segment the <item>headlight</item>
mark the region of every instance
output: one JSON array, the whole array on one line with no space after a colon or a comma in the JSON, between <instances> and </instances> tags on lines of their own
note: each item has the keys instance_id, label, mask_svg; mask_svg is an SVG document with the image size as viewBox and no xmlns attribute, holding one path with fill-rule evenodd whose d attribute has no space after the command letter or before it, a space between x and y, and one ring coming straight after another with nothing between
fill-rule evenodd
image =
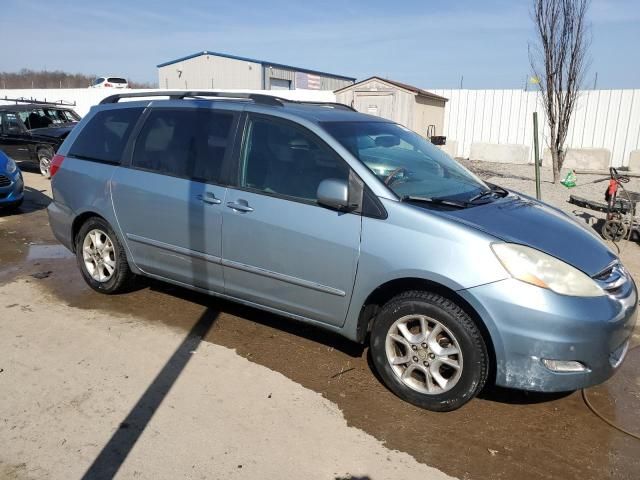
<instances>
[{"instance_id":1,"label":"headlight","mask_svg":"<svg viewBox=\"0 0 640 480\"><path fill-rule=\"evenodd\" d=\"M12 174L17 170L17 166L14 160L13 160L9 158L6 165L7 171L8 174Z\"/></svg>"},{"instance_id":2,"label":"headlight","mask_svg":"<svg viewBox=\"0 0 640 480\"><path fill-rule=\"evenodd\" d=\"M560 294L573 296L590 297L606 295L604 291L586 274L562 261L535 249L517 244L503 243L496 243L491 246L493 251L507 271L515 278L524 282L548 289Z\"/></svg>"}]
</instances>

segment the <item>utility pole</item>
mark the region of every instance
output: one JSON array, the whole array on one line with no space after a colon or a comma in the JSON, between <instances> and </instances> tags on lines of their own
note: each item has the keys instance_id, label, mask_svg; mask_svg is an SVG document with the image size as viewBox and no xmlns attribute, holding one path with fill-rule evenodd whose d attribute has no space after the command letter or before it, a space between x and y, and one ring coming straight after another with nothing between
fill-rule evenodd
<instances>
[{"instance_id":1,"label":"utility pole","mask_svg":"<svg viewBox=\"0 0 640 480\"><path fill-rule=\"evenodd\" d=\"M463 85L464 75L462 75L460 81L460 89L463 89Z\"/></svg>"},{"instance_id":2,"label":"utility pole","mask_svg":"<svg viewBox=\"0 0 640 480\"><path fill-rule=\"evenodd\" d=\"M536 193L536 199L541 200L540 176L539 155L538 132L538 121L537 112L533 112L533 119L534 141L534 157L535 171Z\"/></svg>"},{"instance_id":3,"label":"utility pole","mask_svg":"<svg viewBox=\"0 0 640 480\"><path fill-rule=\"evenodd\" d=\"M597 88L598 74L598 73L596 70L595 75L593 89L594 90L598 89Z\"/></svg>"}]
</instances>

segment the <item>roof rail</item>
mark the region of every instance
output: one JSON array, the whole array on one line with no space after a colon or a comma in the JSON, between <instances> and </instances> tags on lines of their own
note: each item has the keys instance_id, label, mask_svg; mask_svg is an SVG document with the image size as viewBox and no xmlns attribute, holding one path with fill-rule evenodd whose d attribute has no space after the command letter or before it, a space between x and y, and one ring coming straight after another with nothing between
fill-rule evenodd
<instances>
[{"instance_id":1,"label":"roof rail","mask_svg":"<svg viewBox=\"0 0 640 480\"><path fill-rule=\"evenodd\" d=\"M270 105L283 106L286 100L271 95L236 92L218 92L196 91L155 91L151 92L135 92L114 94L103 99L99 104L107 104L118 103L120 99L127 98L169 97L172 100L178 100L188 98L199 98L206 97L253 100L256 103Z\"/></svg>"},{"instance_id":2,"label":"roof rail","mask_svg":"<svg viewBox=\"0 0 640 480\"><path fill-rule=\"evenodd\" d=\"M47 101L46 98L43 100L39 100L32 98L27 98L23 97L19 98L8 98L6 95L4 98L0 98L0 100L4 101L8 101L15 102L16 104L20 103L24 103L42 105L67 106L76 106L75 100L73 103L62 100L54 101Z\"/></svg>"},{"instance_id":3,"label":"roof rail","mask_svg":"<svg viewBox=\"0 0 640 480\"><path fill-rule=\"evenodd\" d=\"M206 98L239 99L252 100L258 104L277 106L283 106L286 104L295 104L323 106L353 111L357 111L352 107L341 103L331 102L308 101L292 100L265 94L261 94L238 92L220 92L198 91L153 91L151 92L138 92L120 93L109 96L103 99L99 104L107 104L118 103L120 99L128 98L168 97L172 100L178 100L188 98Z\"/></svg>"},{"instance_id":4,"label":"roof rail","mask_svg":"<svg viewBox=\"0 0 640 480\"><path fill-rule=\"evenodd\" d=\"M353 111L357 111L352 107L348 105L340 103L334 102L307 101L280 99L286 102L298 104L309 105L322 106Z\"/></svg>"}]
</instances>

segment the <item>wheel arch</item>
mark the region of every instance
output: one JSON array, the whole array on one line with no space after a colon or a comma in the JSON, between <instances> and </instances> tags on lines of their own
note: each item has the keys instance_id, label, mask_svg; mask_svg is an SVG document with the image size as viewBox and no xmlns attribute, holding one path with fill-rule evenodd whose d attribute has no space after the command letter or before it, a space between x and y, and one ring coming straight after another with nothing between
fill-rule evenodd
<instances>
[{"instance_id":1,"label":"wheel arch","mask_svg":"<svg viewBox=\"0 0 640 480\"><path fill-rule=\"evenodd\" d=\"M357 341L363 343L365 342L377 313L384 304L400 293L413 290L419 290L432 292L444 297L460 306L472 319L480 331L488 352L490 364L487 384L494 382L497 369L496 351L493 339L485 321L475 308L464 298L451 288L436 282L422 278L410 277L392 279L379 286L369 294L362 307L358 318L357 331Z\"/></svg>"}]
</instances>

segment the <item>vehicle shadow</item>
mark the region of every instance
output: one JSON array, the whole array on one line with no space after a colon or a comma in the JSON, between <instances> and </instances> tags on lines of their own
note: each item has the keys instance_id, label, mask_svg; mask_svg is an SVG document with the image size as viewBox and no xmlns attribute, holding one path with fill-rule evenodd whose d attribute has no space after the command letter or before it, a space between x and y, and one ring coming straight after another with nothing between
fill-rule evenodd
<instances>
[{"instance_id":1,"label":"vehicle shadow","mask_svg":"<svg viewBox=\"0 0 640 480\"><path fill-rule=\"evenodd\" d=\"M133 407L95 459L82 478L86 480L101 479L109 479L115 476L144 431L157 410L189 362L202 340L210 331L219 315L216 311L207 309L193 326L186 336Z\"/></svg>"},{"instance_id":2,"label":"vehicle shadow","mask_svg":"<svg viewBox=\"0 0 640 480\"><path fill-rule=\"evenodd\" d=\"M52 200L49 196L44 193L44 190L39 190L26 186L24 190L24 202L20 207L14 208L4 208L0 207L0 217L8 217L20 215L41 210L47 207Z\"/></svg>"},{"instance_id":3,"label":"vehicle shadow","mask_svg":"<svg viewBox=\"0 0 640 480\"><path fill-rule=\"evenodd\" d=\"M528 405L545 403L564 398L574 393L574 391L556 392L536 392L512 389L493 385L487 385L477 397L491 402L498 403L516 405Z\"/></svg>"},{"instance_id":4,"label":"vehicle shadow","mask_svg":"<svg viewBox=\"0 0 640 480\"><path fill-rule=\"evenodd\" d=\"M207 307L215 302L217 308L223 313L278 330L333 348L353 358L361 358L365 350L365 346L349 340L342 336L322 328L258 309L227 300L214 297L188 289L151 279L144 279L145 285L149 289Z\"/></svg>"}]
</instances>

